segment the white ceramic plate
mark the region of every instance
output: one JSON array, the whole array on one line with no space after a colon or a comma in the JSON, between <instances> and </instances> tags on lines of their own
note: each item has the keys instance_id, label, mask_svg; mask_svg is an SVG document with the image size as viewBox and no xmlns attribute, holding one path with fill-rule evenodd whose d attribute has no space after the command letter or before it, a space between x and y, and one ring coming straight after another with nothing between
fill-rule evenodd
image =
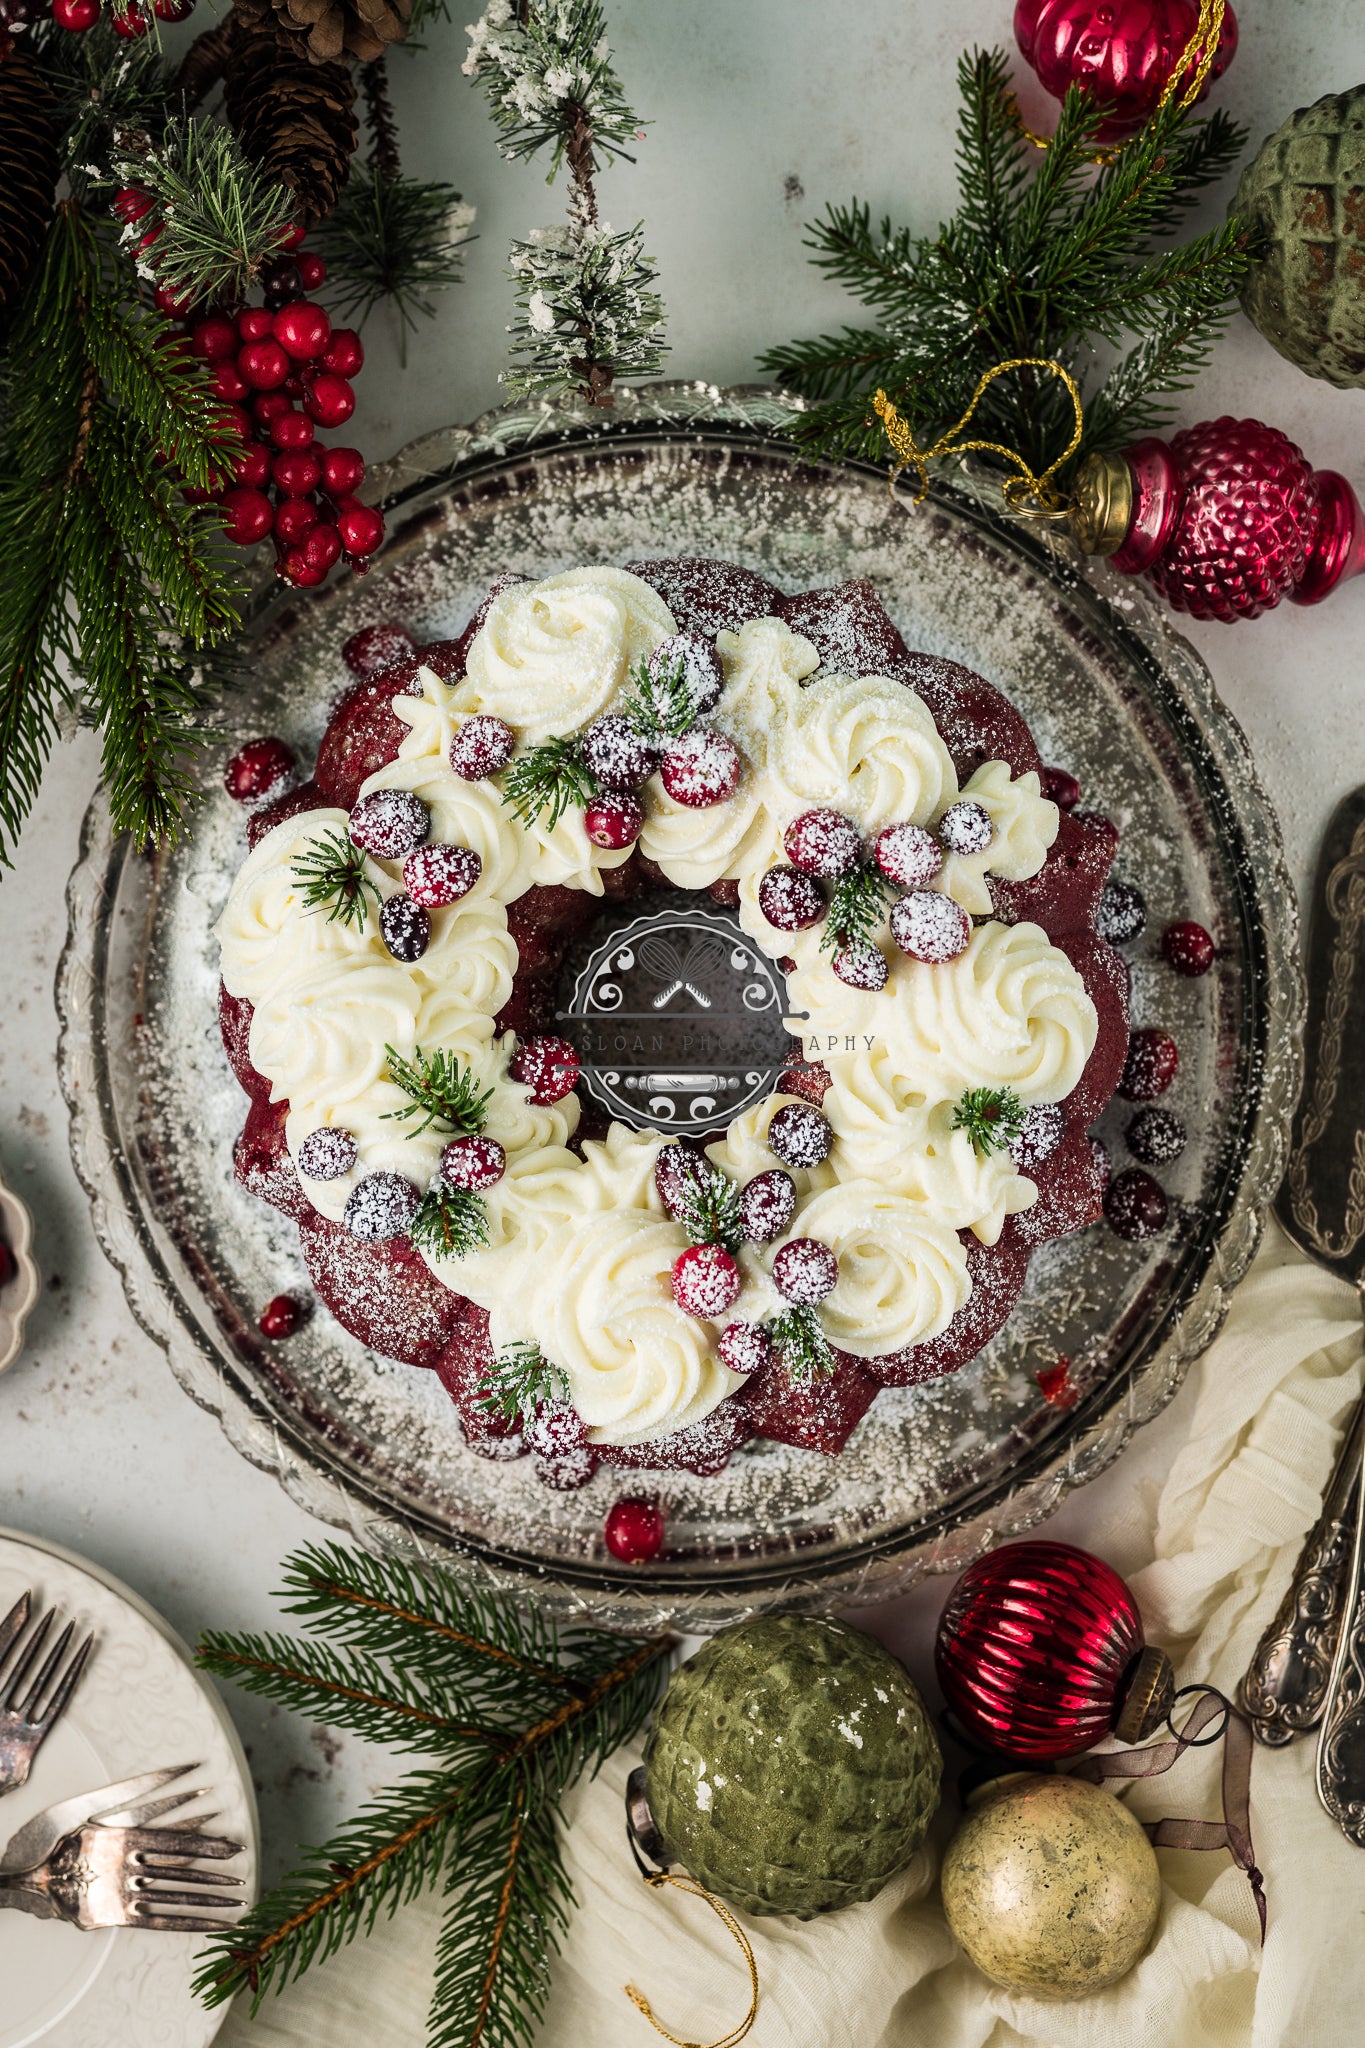
<instances>
[{"instance_id":1,"label":"white ceramic plate","mask_svg":"<svg viewBox=\"0 0 1365 2048\"><path fill-rule=\"evenodd\" d=\"M258 1867L258 1820L246 1758L221 1703L192 1667L187 1649L164 1622L131 1590L70 1552L0 1528L0 1615L29 1586L38 1612L51 1605L97 1638L84 1675L61 1721L41 1749L27 1785L0 1797L0 1848L32 1816L57 1801L170 1764L199 1763L193 1783L212 1789L212 1805L193 1810L216 1813L213 1829L245 1844L243 1895L254 1900ZM190 1992L201 1936L114 1930L89 1933L8 1911L0 1913L0 2048L207 2048L226 2017L226 2009L207 2013Z\"/></svg>"}]
</instances>

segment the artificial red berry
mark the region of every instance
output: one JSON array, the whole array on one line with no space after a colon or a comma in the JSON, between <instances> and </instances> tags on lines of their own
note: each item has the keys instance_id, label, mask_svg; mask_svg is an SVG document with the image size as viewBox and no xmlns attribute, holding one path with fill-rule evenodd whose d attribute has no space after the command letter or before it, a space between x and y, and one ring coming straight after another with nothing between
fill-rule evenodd
<instances>
[{"instance_id":1,"label":"artificial red berry","mask_svg":"<svg viewBox=\"0 0 1365 2048\"><path fill-rule=\"evenodd\" d=\"M237 331L243 343L255 342L271 337L272 316L266 309L248 306L242 309L235 317Z\"/></svg>"},{"instance_id":2,"label":"artificial red berry","mask_svg":"<svg viewBox=\"0 0 1365 2048\"><path fill-rule=\"evenodd\" d=\"M358 450L346 447L334 447L323 452L323 485L331 496L338 499L351 495L359 486L365 476L365 464Z\"/></svg>"},{"instance_id":3,"label":"artificial red berry","mask_svg":"<svg viewBox=\"0 0 1365 2048\"><path fill-rule=\"evenodd\" d=\"M331 321L325 309L307 300L297 300L283 306L275 312L271 328L274 338L294 361L311 361L323 354L332 339Z\"/></svg>"},{"instance_id":4,"label":"artificial red berry","mask_svg":"<svg viewBox=\"0 0 1365 2048\"><path fill-rule=\"evenodd\" d=\"M1162 950L1169 964L1182 976L1193 978L1207 973L1214 961L1216 951L1213 940L1205 928L1195 922L1186 921L1169 924L1163 933Z\"/></svg>"},{"instance_id":5,"label":"artificial red berry","mask_svg":"<svg viewBox=\"0 0 1365 2048\"><path fill-rule=\"evenodd\" d=\"M772 1341L762 1326L737 1319L726 1325L717 1342L718 1357L727 1370L747 1377L762 1370L770 1363L772 1355Z\"/></svg>"},{"instance_id":6,"label":"artificial red berry","mask_svg":"<svg viewBox=\"0 0 1365 2048\"><path fill-rule=\"evenodd\" d=\"M1145 1166L1172 1164L1183 1152L1188 1137L1182 1120L1169 1111L1152 1105L1139 1111L1129 1124L1126 1134L1127 1149Z\"/></svg>"},{"instance_id":7,"label":"artificial red berry","mask_svg":"<svg viewBox=\"0 0 1365 2048\"><path fill-rule=\"evenodd\" d=\"M588 767L600 785L613 790L633 790L643 784L659 765L658 751L623 714L608 713L598 718L587 727L582 738L583 756Z\"/></svg>"},{"instance_id":8,"label":"artificial red berry","mask_svg":"<svg viewBox=\"0 0 1365 2048\"><path fill-rule=\"evenodd\" d=\"M1132 884L1112 878L1104 884L1096 917L1096 930L1099 936L1112 946L1124 945L1140 936L1147 922L1147 907L1142 893Z\"/></svg>"},{"instance_id":9,"label":"artificial red berry","mask_svg":"<svg viewBox=\"0 0 1365 2048\"><path fill-rule=\"evenodd\" d=\"M888 879L899 885L911 888L923 888L938 874L943 862L943 849L927 829L917 824L902 822L886 827L879 835L874 846L874 858L877 866Z\"/></svg>"},{"instance_id":10,"label":"artificial red berry","mask_svg":"<svg viewBox=\"0 0 1365 2048\"><path fill-rule=\"evenodd\" d=\"M381 622L352 634L342 646L341 655L347 666L359 677L369 677L396 662L409 660L415 652L415 642L402 626L392 622ZM327 465L332 456L349 451L330 450L323 458L323 486L328 489Z\"/></svg>"},{"instance_id":11,"label":"artificial red berry","mask_svg":"<svg viewBox=\"0 0 1365 2048\"><path fill-rule=\"evenodd\" d=\"M109 21L114 33L124 39L131 40L139 39L148 33L150 22L146 14L137 5L129 5L110 14Z\"/></svg>"},{"instance_id":12,"label":"artificial red berry","mask_svg":"<svg viewBox=\"0 0 1365 2048\"><path fill-rule=\"evenodd\" d=\"M274 314L287 305L302 298L303 288L300 270L291 255L280 251L263 266L260 276L265 306Z\"/></svg>"},{"instance_id":13,"label":"artificial red berry","mask_svg":"<svg viewBox=\"0 0 1365 2048\"><path fill-rule=\"evenodd\" d=\"M1167 1222L1169 1204L1161 1186L1147 1173L1135 1167L1126 1170L1111 1180L1104 1194L1104 1213L1111 1228L1119 1237L1129 1241L1142 1241L1158 1233Z\"/></svg>"},{"instance_id":14,"label":"artificial red berry","mask_svg":"<svg viewBox=\"0 0 1365 2048\"><path fill-rule=\"evenodd\" d=\"M268 422L267 431L272 445L282 452L305 449L312 446L316 432L315 423L304 414L291 408L275 411Z\"/></svg>"},{"instance_id":15,"label":"artificial red berry","mask_svg":"<svg viewBox=\"0 0 1365 2048\"><path fill-rule=\"evenodd\" d=\"M327 274L327 265L321 257L311 252L300 252L295 259L303 289L307 291L314 291L325 281ZM326 367L336 367L328 363Z\"/></svg>"},{"instance_id":16,"label":"artificial red berry","mask_svg":"<svg viewBox=\"0 0 1365 2048\"><path fill-rule=\"evenodd\" d=\"M656 1503L648 1500L628 1498L616 1501L608 1512L604 1526L604 1543L610 1554L620 1562L631 1564L647 1563L656 1558L662 1551L665 1525L663 1513Z\"/></svg>"},{"instance_id":17,"label":"artificial red berry","mask_svg":"<svg viewBox=\"0 0 1365 2048\"><path fill-rule=\"evenodd\" d=\"M232 438L245 443L251 438L251 419L241 406L229 403L220 407L216 414L215 423L218 431L224 438Z\"/></svg>"},{"instance_id":18,"label":"artificial red berry","mask_svg":"<svg viewBox=\"0 0 1365 2048\"><path fill-rule=\"evenodd\" d=\"M994 826L989 812L980 804L968 798L953 803L943 814L938 823L938 836L943 846L951 853L964 856L978 855L989 846L994 836Z\"/></svg>"},{"instance_id":19,"label":"artificial red berry","mask_svg":"<svg viewBox=\"0 0 1365 2048\"><path fill-rule=\"evenodd\" d=\"M442 1150L440 1165L441 1178L454 1189L475 1192L483 1190L497 1183L504 1175L506 1168L506 1155L503 1146L488 1136L469 1135L454 1138Z\"/></svg>"},{"instance_id":20,"label":"artificial red berry","mask_svg":"<svg viewBox=\"0 0 1365 2048\"><path fill-rule=\"evenodd\" d=\"M276 574L293 586L304 588L317 587L325 581L327 572L309 561L301 544L288 548L277 561Z\"/></svg>"},{"instance_id":21,"label":"artificial red berry","mask_svg":"<svg viewBox=\"0 0 1365 2048\"><path fill-rule=\"evenodd\" d=\"M813 1238L798 1238L787 1243L775 1256L772 1269L773 1282L784 1298L795 1305L813 1307L832 1292L838 1281L838 1258L830 1247Z\"/></svg>"},{"instance_id":22,"label":"artificial red berry","mask_svg":"<svg viewBox=\"0 0 1365 2048\"><path fill-rule=\"evenodd\" d=\"M285 496L305 496L315 491L321 479L321 462L313 450L293 450L277 455L272 464L272 479L277 490Z\"/></svg>"},{"instance_id":23,"label":"artificial red berry","mask_svg":"<svg viewBox=\"0 0 1365 2048\"><path fill-rule=\"evenodd\" d=\"M808 876L836 879L857 864L861 848L861 834L852 820L831 808L818 808L803 813L785 829L783 845L791 865Z\"/></svg>"},{"instance_id":24,"label":"artificial red berry","mask_svg":"<svg viewBox=\"0 0 1365 2048\"><path fill-rule=\"evenodd\" d=\"M1125 1099L1134 1102L1147 1102L1164 1093L1174 1080L1179 1064L1178 1048L1173 1038L1159 1028L1144 1028L1131 1033L1126 1061L1117 1092Z\"/></svg>"},{"instance_id":25,"label":"artificial red berry","mask_svg":"<svg viewBox=\"0 0 1365 2048\"><path fill-rule=\"evenodd\" d=\"M449 763L456 774L467 780L478 780L495 772L509 761L515 748L515 738L510 728L501 720L488 714L477 714L464 722L453 735L448 752Z\"/></svg>"},{"instance_id":26,"label":"artificial red berry","mask_svg":"<svg viewBox=\"0 0 1365 2048\"><path fill-rule=\"evenodd\" d=\"M789 1174L778 1167L760 1172L745 1184L740 1197L740 1223L745 1237L755 1243L771 1242L782 1234L792 1220L796 1205L796 1187Z\"/></svg>"},{"instance_id":27,"label":"artificial red berry","mask_svg":"<svg viewBox=\"0 0 1365 2048\"><path fill-rule=\"evenodd\" d=\"M403 870L405 887L414 901L429 908L443 907L463 898L478 880L482 870L482 861L478 853L468 847L444 843L422 845L407 856Z\"/></svg>"},{"instance_id":28,"label":"artificial red berry","mask_svg":"<svg viewBox=\"0 0 1365 2048\"><path fill-rule=\"evenodd\" d=\"M275 506L273 516L273 530L276 537L285 547L301 549L308 535L319 522L319 512L310 497L286 497L279 500Z\"/></svg>"},{"instance_id":29,"label":"artificial red berry","mask_svg":"<svg viewBox=\"0 0 1365 2048\"><path fill-rule=\"evenodd\" d=\"M328 345L321 355L321 368L344 378L352 378L364 365L364 350L360 335L354 330L347 328L334 328Z\"/></svg>"},{"instance_id":30,"label":"artificial red berry","mask_svg":"<svg viewBox=\"0 0 1365 2048\"><path fill-rule=\"evenodd\" d=\"M723 665L714 641L697 632L683 632L665 638L651 652L646 666L652 683L663 684L679 675L686 689L693 719L712 710L720 698L723 686Z\"/></svg>"},{"instance_id":31,"label":"artificial red berry","mask_svg":"<svg viewBox=\"0 0 1365 2048\"><path fill-rule=\"evenodd\" d=\"M257 423L257 431L267 435L274 420L292 410L288 396L282 388L258 394L251 402L252 413Z\"/></svg>"},{"instance_id":32,"label":"artificial red berry","mask_svg":"<svg viewBox=\"0 0 1365 2048\"><path fill-rule=\"evenodd\" d=\"M268 337L246 341L237 355L237 367L246 384L257 391L273 390L281 386L289 372L289 358L276 340Z\"/></svg>"},{"instance_id":33,"label":"artificial red berry","mask_svg":"<svg viewBox=\"0 0 1365 2048\"><path fill-rule=\"evenodd\" d=\"M736 1259L718 1243L691 1246L675 1259L672 1269L672 1289L675 1301L686 1314L705 1320L717 1318L735 1302L741 1290L742 1279Z\"/></svg>"},{"instance_id":34,"label":"artificial red berry","mask_svg":"<svg viewBox=\"0 0 1365 2048\"><path fill-rule=\"evenodd\" d=\"M216 395L227 402L239 402L247 396L249 388L241 376L234 361L229 357L221 357L211 362L211 374Z\"/></svg>"},{"instance_id":35,"label":"artificial red berry","mask_svg":"<svg viewBox=\"0 0 1365 2048\"><path fill-rule=\"evenodd\" d=\"M1070 812L1080 803L1082 795L1081 785L1074 775L1063 769L1052 767L1044 767L1040 775L1042 794L1064 811Z\"/></svg>"},{"instance_id":36,"label":"artificial red berry","mask_svg":"<svg viewBox=\"0 0 1365 2048\"><path fill-rule=\"evenodd\" d=\"M343 1177L355 1164L358 1154L358 1143L353 1133L341 1126L321 1126L306 1136L298 1146L295 1157L299 1171L308 1179L326 1181Z\"/></svg>"},{"instance_id":37,"label":"artificial red berry","mask_svg":"<svg viewBox=\"0 0 1365 2048\"><path fill-rule=\"evenodd\" d=\"M382 1170L367 1175L352 1189L345 1206L343 1222L352 1235L370 1242L384 1241L407 1234L423 1198L413 1182L396 1172Z\"/></svg>"},{"instance_id":38,"label":"artificial red berry","mask_svg":"<svg viewBox=\"0 0 1365 2048\"><path fill-rule=\"evenodd\" d=\"M708 1165L689 1146L679 1143L671 1143L662 1147L656 1159L654 1179L657 1191L666 1210L676 1220L682 1219L708 1175Z\"/></svg>"},{"instance_id":39,"label":"artificial red berry","mask_svg":"<svg viewBox=\"0 0 1365 2048\"><path fill-rule=\"evenodd\" d=\"M306 232L304 226L296 222L288 225L280 230L276 238L276 246L283 251L291 252L297 250L304 241Z\"/></svg>"},{"instance_id":40,"label":"artificial red berry","mask_svg":"<svg viewBox=\"0 0 1365 2048\"><path fill-rule=\"evenodd\" d=\"M306 1305L290 1294L281 1294L272 1299L260 1314L258 1326L263 1335L273 1341L283 1340L294 1334L306 1319L307 1313Z\"/></svg>"},{"instance_id":41,"label":"artificial red berry","mask_svg":"<svg viewBox=\"0 0 1365 2048\"><path fill-rule=\"evenodd\" d=\"M214 492L206 487L186 486L182 491L182 496L187 504L198 505L207 503L215 496Z\"/></svg>"},{"instance_id":42,"label":"artificial red berry","mask_svg":"<svg viewBox=\"0 0 1365 2048\"><path fill-rule=\"evenodd\" d=\"M303 544L304 555L311 565L322 568L325 574L339 559L342 552L341 540L336 525L320 520L310 530Z\"/></svg>"},{"instance_id":43,"label":"artificial red berry","mask_svg":"<svg viewBox=\"0 0 1365 2048\"><path fill-rule=\"evenodd\" d=\"M712 727L696 726L678 738L670 739L664 749L660 771L664 788L674 801L688 807L707 807L726 801L737 787L742 770L742 758L735 744L724 734Z\"/></svg>"},{"instance_id":44,"label":"artificial red berry","mask_svg":"<svg viewBox=\"0 0 1365 2048\"><path fill-rule=\"evenodd\" d=\"M874 993L885 987L889 974L888 962L879 947L870 941L859 941L842 946L834 953L831 964L834 975L848 986Z\"/></svg>"},{"instance_id":45,"label":"artificial red berry","mask_svg":"<svg viewBox=\"0 0 1365 2048\"><path fill-rule=\"evenodd\" d=\"M644 823L644 810L638 799L627 791L603 790L595 801L586 808L583 819L585 834L594 845L607 850L619 850L631 845L638 839Z\"/></svg>"},{"instance_id":46,"label":"artificial red berry","mask_svg":"<svg viewBox=\"0 0 1365 2048\"><path fill-rule=\"evenodd\" d=\"M380 860L401 860L427 840L432 817L427 806L413 791L397 788L380 788L361 796L350 813L348 831L351 842Z\"/></svg>"},{"instance_id":47,"label":"artificial red berry","mask_svg":"<svg viewBox=\"0 0 1365 2048\"><path fill-rule=\"evenodd\" d=\"M758 905L767 922L777 930L796 931L809 928L820 922L827 912L826 901L816 882L795 868L779 866L767 871L759 884Z\"/></svg>"},{"instance_id":48,"label":"artificial red berry","mask_svg":"<svg viewBox=\"0 0 1365 2048\"><path fill-rule=\"evenodd\" d=\"M431 921L427 908L416 904L406 893L399 893L387 899L380 911L380 932L386 947L394 959L410 964L422 957L430 945Z\"/></svg>"},{"instance_id":49,"label":"artificial red berry","mask_svg":"<svg viewBox=\"0 0 1365 2048\"><path fill-rule=\"evenodd\" d=\"M135 246L137 252L144 253L152 248L164 233L164 222L157 222L151 227L136 241Z\"/></svg>"},{"instance_id":50,"label":"artificial red berry","mask_svg":"<svg viewBox=\"0 0 1365 2048\"><path fill-rule=\"evenodd\" d=\"M354 393L349 383L343 378L331 372L324 371L309 379L304 392L304 405L315 421L325 429L336 428L350 418L355 408Z\"/></svg>"},{"instance_id":51,"label":"artificial red berry","mask_svg":"<svg viewBox=\"0 0 1365 2048\"><path fill-rule=\"evenodd\" d=\"M890 918L891 933L897 944L907 955L925 964L946 964L966 950L971 938L971 922L965 910L950 897L935 891L914 891L898 900L892 907Z\"/></svg>"},{"instance_id":52,"label":"artificial red berry","mask_svg":"<svg viewBox=\"0 0 1365 2048\"><path fill-rule=\"evenodd\" d=\"M157 18L163 21L174 23L184 20L192 13L196 0L153 0L153 10Z\"/></svg>"},{"instance_id":53,"label":"artificial red berry","mask_svg":"<svg viewBox=\"0 0 1365 2048\"><path fill-rule=\"evenodd\" d=\"M176 291L170 284L162 283L156 286L153 295L154 303L158 311L173 319L183 318L194 302L195 293L191 290Z\"/></svg>"},{"instance_id":54,"label":"artificial red berry","mask_svg":"<svg viewBox=\"0 0 1365 2048\"><path fill-rule=\"evenodd\" d=\"M579 1057L574 1047L562 1038L546 1035L531 1039L521 1046L510 1063L508 1071L511 1078L527 1087L533 1103L539 1106L549 1106L565 1097L576 1085L579 1073Z\"/></svg>"},{"instance_id":55,"label":"artificial red berry","mask_svg":"<svg viewBox=\"0 0 1365 2048\"><path fill-rule=\"evenodd\" d=\"M337 524L343 543L348 553L366 558L375 552L382 542L385 534L385 523L382 513L375 507L364 505L353 499L338 506Z\"/></svg>"},{"instance_id":56,"label":"artificial red berry","mask_svg":"<svg viewBox=\"0 0 1365 2048\"><path fill-rule=\"evenodd\" d=\"M252 546L271 533L273 521L273 510L270 500L263 491L238 484L224 493L221 500L225 517L224 536L235 545Z\"/></svg>"},{"instance_id":57,"label":"artificial red berry","mask_svg":"<svg viewBox=\"0 0 1365 2048\"><path fill-rule=\"evenodd\" d=\"M117 190L111 203L112 210L117 218L126 223L132 223L142 218L152 209L154 202L152 195L142 188L127 184ZM238 344L234 328L231 339L231 351L234 352ZM195 353L205 353L197 349Z\"/></svg>"},{"instance_id":58,"label":"artificial red berry","mask_svg":"<svg viewBox=\"0 0 1365 2048\"><path fill-rule=\"evenodd\" d=\"M820 1108L799 1103L787 1103L778 1109L770 1120L766 1136L769 1149L788 1166L810 1169L822 1163L830 1155L834 1140L832 1127Z\"/></svg>"},{"instance_id":59,"label":"artificial red berry","mask_svg":"<svg viewBox=\"0 0 1365 2048\"><path fill-rule=\"evenodd\" d=\"M284 741L274 736L265 736L246 743L227 762L223 784L231 797L241 803L257 803L277 797L294 780L296 765L294 754Z\"/></svg>"},{"instance_id":60,"label":"artificial red berry","mask_svg":"<svg viewBox=\"0 0 1365 2048\"><path fill-rule=\"evenodd\" d=\"M92 28L99 19L101 11L100 0L53 0L53 19L60 28L76 33L82 33Z\"/></svg>"}]
</instances>

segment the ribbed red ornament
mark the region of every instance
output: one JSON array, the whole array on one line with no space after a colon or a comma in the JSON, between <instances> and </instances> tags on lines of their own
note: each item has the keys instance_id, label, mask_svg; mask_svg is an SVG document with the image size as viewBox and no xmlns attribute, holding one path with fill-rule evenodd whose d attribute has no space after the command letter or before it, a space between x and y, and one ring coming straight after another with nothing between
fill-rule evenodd
<instances>
[{"instance_id":1,"label":"ribbed red ornament","mask_svg":"<svg viewBox=\"0 0 1365 2048\"><path fill-rule=\"evenodd\" d=\"M1060 101L1071 84L1078 84L1115 110L1098 131L1098 140L1108 144L1136 133L1152 115L1164 89L1197 28L1200 12L1197 0L1018 0L1013 24L1019 48L1047 91ZM1231 6L1227 6L1212 71L1200 98L1233 58L1239 34Z\"/></svg>"},{"instance_id":2,"label":"ribbed red ornament","mask_svg":"<svg viewBox=\"0 0 1365 2048\"><path fill-rule=\"evenodd\" d=\"M1033 1541L1004 1546L971 1566L955 1587L941 1617L935 1649L936 1670L943 1693L969 1738L986 1750L1012 1758L1037 1762L1069 1757L1094 1746L1112 1732L1145 1641L1138 1609L1124 1581L1101 1559L1061 1542Z\"/></svg>"}]
</instances>

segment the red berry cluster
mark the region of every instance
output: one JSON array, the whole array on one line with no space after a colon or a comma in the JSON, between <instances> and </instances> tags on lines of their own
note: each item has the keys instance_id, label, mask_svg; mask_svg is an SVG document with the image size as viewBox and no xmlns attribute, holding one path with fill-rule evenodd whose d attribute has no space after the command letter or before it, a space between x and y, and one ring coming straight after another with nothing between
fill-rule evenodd
<instances>
[{"instance_id":1,"label":"red berry cluster","mask_svg":"<svg viewBox=\"0 0 1365 2048\"><path fill-rule=\"evenodd\" d=\"M172 23L183 21L193 10L196 0L153 0L150 10L138 0L124 0L110 11L110 25L116 34L125 40L138 40L150 30L152 16L161 21ZM103 13L101 0L52 0L51 16L58 27L73 33L84 33L92 29Z\"/></svg>"}]
</instances>

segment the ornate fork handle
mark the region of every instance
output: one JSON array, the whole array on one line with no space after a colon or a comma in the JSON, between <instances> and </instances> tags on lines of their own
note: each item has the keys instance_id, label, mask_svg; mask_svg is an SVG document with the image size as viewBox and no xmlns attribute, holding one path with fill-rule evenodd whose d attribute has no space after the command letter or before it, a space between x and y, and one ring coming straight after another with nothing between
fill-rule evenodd
<instances>
[{"instance_id":1,"label":"ornate fork handle","mask_svg":"<svg viewBox=\"0 0 1365 2048\"><path fill-rule=\"evenodd\" d=\"M1365 1847L1365 1585L1362 1581L1362 1565L1365 1561L1365 1529L1357 1516L1341 1628L1331 1673L1317 1756L1317 1788L1321 1804L1355 1846Z\"/></svg>"}]
</instances>

